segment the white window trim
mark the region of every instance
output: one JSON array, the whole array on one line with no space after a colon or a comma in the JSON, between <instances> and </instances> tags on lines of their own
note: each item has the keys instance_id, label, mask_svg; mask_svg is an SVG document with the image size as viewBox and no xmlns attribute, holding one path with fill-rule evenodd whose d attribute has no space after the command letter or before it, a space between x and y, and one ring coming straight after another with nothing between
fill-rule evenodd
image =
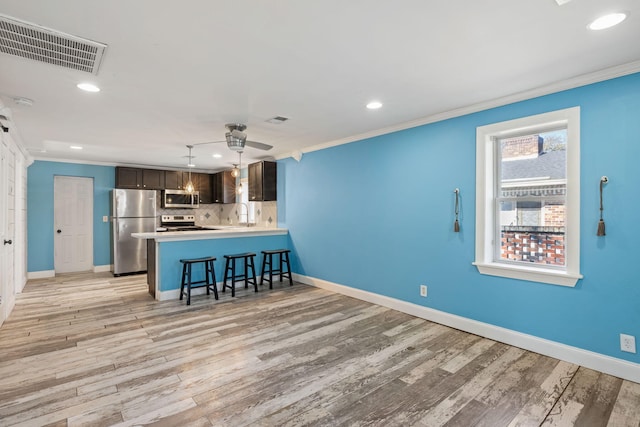
<instances>
[{"instance_id":1,"label":"white window trim","mask_svg":"<svg viewBox=\"0 0 640 427\"><path fill-rule=\"evenodd\" d=\"M566 109L488 125L477 128L476 163L476 256L474 264L481 274L573 287L583 277L580 273L580 107ZM567 126L567 184L565 240L566 268L561 270L549 268L540 265L528 266L493 261L494 230L496 226L494 203L496 187L494 183L495 156L494 141L498 138L505 138L526 133L555 129L561 126Z\"/></svg>"}]
</instances>

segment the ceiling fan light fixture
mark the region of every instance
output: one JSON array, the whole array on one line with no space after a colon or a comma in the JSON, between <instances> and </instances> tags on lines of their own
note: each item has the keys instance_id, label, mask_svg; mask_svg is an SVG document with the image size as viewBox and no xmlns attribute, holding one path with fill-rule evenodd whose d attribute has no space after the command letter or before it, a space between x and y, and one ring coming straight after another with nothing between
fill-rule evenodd
<instances>
[{"instance_id":1,"label":"ceiling fan light fixture","mask_svg":"<svg viewBox=\"0 0 640 427\"><path fill-rule=\"evenodd\" d=\"M234 151L242 151L244 148L245 143L244 145L245 140L237 137L233 135L233 132L227 132L225 135L226 140L228 148Z\"/></svg>"}]
</instances>

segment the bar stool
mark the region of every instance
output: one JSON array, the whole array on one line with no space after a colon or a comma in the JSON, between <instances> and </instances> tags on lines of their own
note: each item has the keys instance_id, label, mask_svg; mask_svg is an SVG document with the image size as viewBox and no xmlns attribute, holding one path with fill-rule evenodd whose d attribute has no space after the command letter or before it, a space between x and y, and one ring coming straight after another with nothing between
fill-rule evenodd
<instances>
[{"instance_id":1,"label":"bar stool","mask_svg":"<svg viewBox=\"0 0 640 427\"><path fill-rule=\"evenodd\" d=\"M224 255L225 261L225 271L222 292L225 292L226 288L230 288L232 293L232 297L235 297L235 285L236 281L244 280L246 289L250 283L254 285L255 292L258 292L254 261L256 254L254 253L248 252L246 253L228 255ZM236 274L236 261L241 259L244 259L244 274ZM227 279L231 279L231 285L227 285ZM249 269L251 270L251 274L249 274Z\"/></svg>"},{"instance_id":2,"label":"bar stool","mask_svg":"<svg viewBox=\"0 0 640 427\"><path fill-rule=\"evenodd\" d=\"M180 294L180 300L183 300L183 295L187 294L187 305L190 305L191 295L191 289L193 288L206 287L207 295L210 295L210 290L213 290L215 298L218 301L218 295L214 265L215 257L201 257L203 258L187 259L180 259L180 263L183 264ZM192 279L192 265L202 263L203 263L205 268L205 275L204 280L194 282ZM185 285L187 289L185 290Z\"/></svg>"},{"instance_id":3,"label":"bar stool","mask_svg":"<svg viewBox=\"0 0 640 427\"><path fill-rule=\"evenodd\" d=\"M269 288L273 290L272 279L274 273L279 274L279 281L283 283L283 276L289 280L291 286L293 285L291 271L289 256L290 250L286 249L280 249L276 250L267 250L261 251L263 255L260 286L265 281L269 281ZM273 269L273 255L278 255L278 261L279 269ZM286 271L282 268L286 263ZM264 277L268 271L268 279Z\"/></svg>"}]
</instances>

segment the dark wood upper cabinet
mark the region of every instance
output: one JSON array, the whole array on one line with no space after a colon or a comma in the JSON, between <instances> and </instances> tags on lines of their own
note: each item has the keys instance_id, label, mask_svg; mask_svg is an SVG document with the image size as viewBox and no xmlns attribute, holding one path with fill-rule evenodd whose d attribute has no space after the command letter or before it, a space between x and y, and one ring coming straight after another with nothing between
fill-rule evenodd
<instances>
[{"instance_id":1,"label":"dark wood upper cabinet","mask_svg":"<svg viewBox=\"0 0 640 427\"><path fill-rule=\"evenodd\" d=\"M170 189L183 189L183 171L172 171L166 170L168 171L164 171L165 177L165 187L163 188Z\"/></svg>"},{"instance_id":2,"label":"dark wood upper cabinet","mask_svg":"<svg viewBox=\"0 0 640 427\"><path fill-rule=\"evenodd\" d=\"M224 204L227 203L236 203L236 197L235 189L236 185L236 179L231 174L231 169L226 171L220 172L212 175L211 184L212 182L212 202Z\"/></svg>"},{"instance_id":3,"label":"dark wood upper cabinet","mask_svg":"<svg viewBox=\"0 0 640 427\"><path fill-rule=\"evenodd\" d=\"M161 190L165 188L165 171L161 170L149 169L142 169L142 189Z\"/></svg>"},{"instance_id":4,"label":"dark wood upper cabinet","mask_svg":"<svg viewBox=\"0 0 640 427\"><path fill-rule=\"evenodd\" d=\"M166 189L179 190L184 190L189 180L189 171L184 171L162 170L124 167L116 167L116 188L162 190ZM204 173L192 172L191 177L195 190L199 191L201 204L222 203L235 203L235 198L229 202L228 190L221 190L219 198L219 202L214 201L214 189L212 185L212 179L215 175ZM235 196L235 180L230 193Z\"/></svg>"},{"instance_id":5,"label":"dark wood upper cabinet","mask_svg":"<svg viewBox=\"0 0 640 427\"><path fill-rule=\"evenodd\" d=\"M248 165L248 174L249 192L248 197L249 201L273 201L277 200L277 162L262 161L254 163Z\"/></svg>"},{"instance_id":6,"label":"dark wood upper cabinet","mask_svg":"<svg viewBox=\"0 0 640 427\"><path fill-rule=\"evenodd\" d=\"M209 204L214 203L213 200L212 187L211 183L212 179L212 175L205 173L192 173L192 179L195 189L199 192L200 202L202 204Z\"/></svg>"},{"instance_id":7,"label":"dark wood upper cabinet","mask_svg":"<svg viewBox=\"0 0 640 427\"><path fill-rule=\"evenodd\" d=\"M129 189L142 189L142 169L137 168L123 167L116 167L116 171L115 184L116 188Z\"/></svg>"}]
</instances>

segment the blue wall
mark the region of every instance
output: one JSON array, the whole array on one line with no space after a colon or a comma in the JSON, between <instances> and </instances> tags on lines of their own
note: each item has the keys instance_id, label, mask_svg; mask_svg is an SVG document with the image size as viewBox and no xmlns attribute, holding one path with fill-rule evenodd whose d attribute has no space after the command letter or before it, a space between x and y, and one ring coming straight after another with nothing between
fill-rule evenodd
<instances>
[{"instance_id":1,"label":"blue wall","mask_svg":"<svg viewBox=\"0 0 640 427\"><path fill-rule=\"evenodd\" d=\"M158 250L158 263L159 267L158 282L158 288L162 291L180 289L182 266L179 260L185 258L196 258L214 255L217 259L214 265L217 282L222 282L224 275L225 260L223 255L251 252L257 254L254 261L256 277L259 277L262 265L262 250L268 250L288 248L288 235L275 235L271 236L262 236L216 239L160 242ZM204 268L200 265L193 268L193 281L202 280L204 276ZM243 266L242 261L236 267ZM289 261L293 264L293 259Z\"/></svg>"},{"instance_id":2,"label":"blue wall","mask_svg":"<svg viewBox=\"0 0 640 427\"><path fill-rule=\"evenodd\" d=\"M637 221L640 204L637 186L640 182L640 74L636 74L369 139L305 154L300 163L288 158L279 162L279 224L290 229L291 248L296 252L294 270L298 273L406 301L577 347L639 363L640 356L619 351L619 333L640 336L640 287L636 266L640 233ZM480 275L473 265L475 237L475 161L476 127L574 106L581 106L581 271L585 278L572 288ZM607 237L597 237L599 179L603 174L609 177L604 197ZM453 233L454 191L457 186L461 191L461 233ZM419 297L419 284L429 285L429 298Z\"/></svg>"},{"instance_id":3,"label":"blue wall","mask_svg":"<svg viewBox=\"0 0 640 427\"><path fill-rule=\"evenodd\" d=\"M102 217L110 214L110 192L115 186L115 168L113 167L42 161L36 161L27 169L27 202L28 272L54 270L54 176L90 177L94 179L94 214L93 229L94 245L94 266L110 265L112 263L110 245L110 223L103 223Z\"/></svg>"}]
</instances>

